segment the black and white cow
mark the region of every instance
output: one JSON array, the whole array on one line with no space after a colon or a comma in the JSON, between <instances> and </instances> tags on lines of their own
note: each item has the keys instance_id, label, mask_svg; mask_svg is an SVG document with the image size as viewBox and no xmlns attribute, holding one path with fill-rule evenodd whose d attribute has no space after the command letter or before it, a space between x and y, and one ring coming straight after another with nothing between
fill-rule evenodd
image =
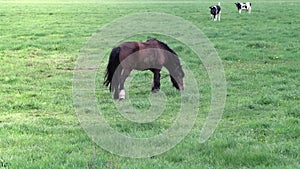
<instances>
[{"instance_id":1,"label":"black and white cow","mask_svg":"<svg viewBox=\"0 0 300 169\"><path fill-rule=\"evenodd\" d=\"M220 17L221 11L220 3L219 1L218 5L208 7L210 8L211 19L214 21L216 21L216 20L220 21Z\"/></svg>"},{"instance_id":2,"label":"black and white cow","mask_svg":"<svg viewBox=\"0 0 300 169\"><path fill-rule=\"evenodd\" d=\"M241 11L243 10L247 10L249 14L250 12L251 14L251 3L249 2L242 3L239 2L235 3L235 4L237 8L239 13L243 12Z\"/></svg>"}]
</instances>

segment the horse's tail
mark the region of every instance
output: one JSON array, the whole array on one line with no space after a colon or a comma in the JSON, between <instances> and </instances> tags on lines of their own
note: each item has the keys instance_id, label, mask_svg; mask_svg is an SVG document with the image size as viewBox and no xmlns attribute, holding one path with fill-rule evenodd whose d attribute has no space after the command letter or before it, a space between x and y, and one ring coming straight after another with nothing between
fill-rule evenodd
<instances>
[{"instance_id":1,"label":"horse's tail","mask_svg":"<svg viewBox=\"0 0 300 169\"><path fill-rule=\"evenodd\" d=\"M109 86L111 92L112 90L112 86L111 86L114 74L120 63L119 57L120 51L120 47L114 47L112 51L109 58L109 62L106 69L106 72L103 84L106 86L110 85ZM117 85L119 84L114 84Z\"/></svg>"}]
</instances>

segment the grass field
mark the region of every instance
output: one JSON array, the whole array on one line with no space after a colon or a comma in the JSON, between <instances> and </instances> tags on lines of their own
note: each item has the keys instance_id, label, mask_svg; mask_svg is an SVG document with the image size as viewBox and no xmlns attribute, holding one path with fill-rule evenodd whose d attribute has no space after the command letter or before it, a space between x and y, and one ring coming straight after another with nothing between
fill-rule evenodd
<instances>
[{"instance_id":1,"label":"grass field","mask_svg":"<svg viewBox=\"0 0 300 169\"><path fill-rule=\"evenodd\" d=\"M299 41L300 15L300 1L253 1L252 14L243 13L239 15L233 3L229 0L221 1L222 11L221 22L211 22L208 7L218 2L198 1L146 1L102 1L90 0L86 2L66 0L62 1L30 0L32 1L0 0L0 168L124 168L135 169L161 168L165 169L184 168L300 168L300 45ZM227 83L227 93L226 104L223 116L216 130L207 142L199 144L199 135L210 106L211 92L209 77L203 64L194 58L198 57L187 47L172 38L160 35L159 38L170 45L194 74L199 85L200 100L198 117L193 128L186 138L169 151L153 157L137 159L122 157L112 154L95 144L87 135L81 126L73 106L72 86L74 69L79 52L93 34L101 27L122 16L140 12L161 12L181 17L202 30L214 45L223 64ZM176 115L172 113L180 108L172 105L178 101L179 93L171 87L169 80L162 79L162 89L169 101L162 116L151 123L137 124L124 119L117 111L108 91L102 84L105 62L100 67L96 78L98 106L109 123L115 130L134 137L146 137L156 135L170 127ZM136 72L132 83L131 98L135 108L146 111L151 106L148 100L150 85L137 86L147 83L152 75L148 72ZM128 39L144 41L155 34L133 36Z\"/></svg>"}]
</instances>

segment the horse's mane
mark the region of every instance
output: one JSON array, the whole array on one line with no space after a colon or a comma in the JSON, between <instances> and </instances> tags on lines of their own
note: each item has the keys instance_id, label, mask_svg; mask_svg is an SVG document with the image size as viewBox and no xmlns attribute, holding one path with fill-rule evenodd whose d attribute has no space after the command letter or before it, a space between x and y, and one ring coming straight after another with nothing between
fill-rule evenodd
<instances>
[{"instance_id":1,"label":"horse's mane","mask_svg":"<svg viewBox=\"0 0 300 169\"><path fill-rule=\"evenodd\" d=\"M156 39L155 39L159 44L160 45L164 47L165 49L174 54L178 57L177 53L167 45L167 44Z\"/></svg>"},{"instance_id":2,"label":"horse's mane","mask_svg":"<svg viewBox=\"0 0 300 169\"><path fill-rule=\"evenodd\" d=\"M178 56L176 52L167 45L167 44L156 39L155 40L160 44L158 45L164 46L162 47L174 55L171 56L173 56L172 59L173 60L177 63L174 64L179 65L180 65L180 61Z\"/></svg>"}]
</instances>

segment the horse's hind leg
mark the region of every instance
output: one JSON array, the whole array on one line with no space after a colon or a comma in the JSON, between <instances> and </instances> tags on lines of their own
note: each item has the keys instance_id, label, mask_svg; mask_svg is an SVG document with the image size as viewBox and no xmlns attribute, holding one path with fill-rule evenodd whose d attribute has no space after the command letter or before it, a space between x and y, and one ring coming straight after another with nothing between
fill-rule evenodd
<instances>
[{"instance_id":1,"label":"horse's hind leg","mask_svg":"<svg viewBox=\"0 0 300 169\"><path fill-rule=\"evenodd\" d=\"M124 69L124 70L121 76L120 81L120 86L119 99L121 100L125 99L125 91L124 86L126 78L130 75L131 70L129 69Z\"/></svg>"},{"instance_id":2,"label":"horse's hind leg","mask_svg":"<svg viewBox=\"0 0 300 169\"><path fill-rule=\"evenodd\" d=\"M113 95L114 99L119 99L119 91L120 79L122 70L123 69L119 66L116 70L113 76L112 82L111 85L112 90L114 94Z\"/></svg>"},{"instance_id":3,"label":"horse's hind leg","mask_svg":"<svg viewBox=\"0 0 300 169\"><path fill-rule=\"evenodd\" d=\"M115 86L114 91L114 99L118 99L119 97L118 90L118 86Z\"/></svg>"},{"instance_id":4,"label":"horse's hind leg","mask_svg":"<svg viewBox=\"0 0 300 169\"><path fill-rule=\"evenodd\" d=\"M160 70L158 69L151 69L151 70L154 74L153 81L152 92L155 93L159 91L160 89L160 75L161 77L160 72Z\"/></svg>"}]
</instances>

